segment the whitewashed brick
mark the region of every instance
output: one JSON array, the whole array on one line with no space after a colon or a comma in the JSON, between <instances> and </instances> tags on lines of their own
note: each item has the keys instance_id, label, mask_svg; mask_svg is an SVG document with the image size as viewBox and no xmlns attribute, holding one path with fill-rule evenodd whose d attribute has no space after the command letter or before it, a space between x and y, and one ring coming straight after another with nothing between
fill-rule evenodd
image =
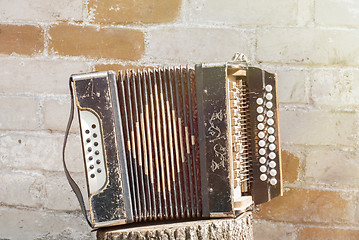
<instances>
[{"instance_id":1,"label":"whitewashed brick","mask_svg":"<svg viewBox=\"0 0 359 240\"><path fill-rule=\"evenodd\" d=\"M40 169L52 171L63 171L62 160L62 150L63 136L39 135L33 134L29 135L13 133L8 133L0 135L0 166L3 167L14 168L26 170L33 170ZM69 170L73 172L83 172L83 161L81 144L79 136L70 136L67 146L66 155L66 161L67 161Z\"/></svg>"},{"instance_id":2,"label":"whitewashed brick","mask_svg":"<svg viewBox=\"0 0 359 240\"><path fill-rule=\"evenodd\" d=\"M311 183L317 183L331 185L342 186L359 187L359 168L358 155L356 151L347 151L339 149L315 149L309 150L307 156L306 161L305 176L305 180Z\"/></svg>"},{"instance_id":3,"label":"whitewashed brick","mask_svg":"<svg viewBox=\"0 0 359 240\"><path fill-rule=\"evenodd\" d=\"M25 130L33 130L38 129L40 125L39 110L39 103L37 99L30 97L0 97L0 129Z\"/></svg>"},{"instance_id":4,"label":"whitewashed brick","mask_svg":"<svg viewBox=\"0 0 359 240\"><path fill-rule=\"evenodd\" d=\"M163 28L151 31L147 35L148 46L145 58L157 61L167 61L186 64L187 63L214 62L223 62L231 60L235 52L243 52L249 59L253 59L254 45L253 32L248 31L221 29L191 28ZM164 43L163 39L166 39L165 44Z\"/></svg>"},{"instance_id":5,"label":"whitewashed brick","mask_svg":"<svg viewBox=\"0 0 359 240\"><path fill-rule=\"evenodd\" d=\"M80 211L80 206L77 199L68 182L66 178L65 173L56 173L54 174L46 174L46 180L45 184L46 192L46 198L43 199L44 207L48 209L70 211L76 210ZM83 173L73 174L71 175L80 188L84 197L84 201L87 209L88 209L88 204L86 183L85 174L83 171Z\"/></svg>"},{"instance_id":6,"label":"whitewashed brick","mask_svg":"<svg viewBox=\"0 0 359 240\"><path fill-rule=\"evenodd\" d=\"M278 86L278 95L280 103L307 103L308 99L306 86L308 81L308 71L301 69L294 69L282 68L279 66L277 67L265 66L262 67L267 71L272 72L277 74Z\"/></svg>"},{"instance_id":7,"label":"whitewashed brick","mask_svg":"<svg viewBox=\"0 0 359 240\"><path fill-rule=\"evenodd\" d=\"M50 212L35 210L19 209L0 207L0 239L41 239L45 240L62 239L71 239L86 240L95 239L95 233L91 233L89 228L82 215L78 214L70 214L55 212Z\"/></svg>"},{"instance_id":8,"label":"whitewashed brick","mask_svg":"<svg viewBox=\"0 0 359 240\"><path fill-rule=\"evenodd\" d=\"M244 0L224 0L220 1L214 0L197 0L193 1L189 1L188 9L190 10L190 22L209 23L218 22L233 25L288 25L296 23L297 9L297 5L296 1L276 0L277 1L255 0L248 1Z\"/></svg>"},{"instance_id":9,"label":"whitewashed brick","mask_svg":"<svg viewBox=\"0 0 359 240\"><path fill-rule=\"evenodd\" d=\"M11 1L0 1L0 21L15 21L13 22L21 21L36 22L64 20L83 20L83 0L67 0L63 1L49 0L45 1L41 0L15 0Z\"/></svg>"},{"instance_id":10,"label":"whitewashed brick","mask_svg":"<svg viewBox=\"0 0 359 240\"><path fill-rule=\"evenodd\" d=\"M311 98L314 104L319 105L323 105L328 106L334 108L346 106L357 106L359 103L359 71L350 69L312 69L311 90L312 95Z\"/></svg>"},{"instance_id":11,"label":"whitewashed brick","mask_svg":"<svg viewBox=\"0 0 359 240\"><path fill-rule=\"evenodd\" d=\"M291 63L310 64L333 65L344 65L353 66L359 64L359 48L357 44L359 40L359 31L341 30L335 30L308 28L271 28L259 31L257 37L257 53L258 61L263 62Z\"/></svg>"},{"instance_id":12,"label":"whitewashed brick","mask_svg":"<svg viewBox=\"0 0 359 240\"><path fill-rule=\"evenodd\" d=\"M70 106L71 108L70 102L72 102L68 99L66 100L45 100L42 107L43 115L43 119L44 129L52 131L60 131L65 132L70 112ZM80 134L78 115L75 107L74 116L70 132Z\"/></svg>"},{"instance_id":13,"label":"whitewashed brick","mask_svg":"<svg viewBox=\"0 0 359 240\"><path fill-rule=\"evenodd\" d=\"M280 239L291 240L296 240L297 238L298 231L294 225L286 223L278 223L266 221L256 220L254 221L253 222L253 229L254 239L257 240L276 240Z\"/></svg>"},{"instance_id":14,"label":"whitewashed brick","mask_svg":"<svg viewBox=\"0 0 359 240\"><path fill-rule=\"evenodd\" d=\"M302 0L298 1L298 9L297 24L300 26L308 26L313 25L314 21L314 4L315 0Z\"/></svg>"},{"instance_id":15,"label":"whitewashed brick","mask_svg":"<svg viewBox=\"0 0 359 240\"><path fill-rule=\"evenodd\" d=\"M41 206L43 200L46 194L45 189L44 180L44 176L40 174L32 174L28 172L9 172L1 171L0 178L0 192L3 194L0 194L0 203L8 205L17 205L33 207L37 207Z\"/></svg>"},{"instance_id":16,"label":"whitewashed brick","mask_svg":"<svg viewBox=\"0 0 359 240\"><path fill-rule=\"evenodd\" d=\"M277 72L278 76L278 88L279 102L284 103L304 103L308 102L307 100L306 87L307 75L306 71L302 70L282 70Z\"/></svg>"},{"instance_id":17,"label":"whitewashed brick","mask_svg":"<svg viewBox=\"0 0 359 240\"><path fill-rule=\"evenodd\" d=\"M73 211L80 211L80 206L76 197L67 180L64 172L60 173L46 173L45 175L41 174L37 171L20 171L1 171L0 180L1 182L0 187L0 191L7 194L0 194L0 203L6 205L16 206L37 207L37 208L44 207L52 210ZM87 191L86 184L85 173L80 173L76 174L72 174L72 177L79 186L83 194L86 207L88 208Z\"/></svg>"},{"instance_id":18,"label":"whitewashed brick","mask_svg":"<svg viewBox=\"0 0 359 240\"><path fill-rule=\"evenodd\" d=\"M357 132L358 128L357 123L358 115L351 112L327 112L315 110L311 111L280 111L280 121L281 139L283 143L288 143L312 145L343 145L352 146L357 144Z\"/></svg>"},{"instance_id":19,"label":"whitewashed brick","mask_svg":"<svg viewBox=\"0 0 359 240\"><path fill-rule=\"evenodd\" d=\"M64 60L46 60L24 59L16 59L0 58L0 72L3 74L0 82L0 93L38 93L61 94L69 94L68 85L68 80L71 74L89 71L89 67L85 62Z\"/></svg>"},{"instance_id":20,"label":"whitewashed brick","mask_svg":"<svg viewBox=\"0 0 359 240\"><path fill-rule=\"evenodd\" d=\"M326 26L359 26L359 2L355 0L348 0L344 1L334 0L316 0L315 3L316 4L315 11L315 19L318 24Z\"/></svg>"}]
</instances>

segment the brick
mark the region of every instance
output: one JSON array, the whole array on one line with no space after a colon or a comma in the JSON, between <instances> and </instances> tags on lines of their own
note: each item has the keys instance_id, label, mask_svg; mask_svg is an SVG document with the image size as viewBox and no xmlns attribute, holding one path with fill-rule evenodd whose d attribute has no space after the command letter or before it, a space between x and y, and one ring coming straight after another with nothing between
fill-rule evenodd
<instances>
[{"instance_id":1,"label":"brick","mask_svg":"<svg viewBox=\"0 0 359 240\"><path fill-rule=\"evenodd\" d=\"M31 130L38 129L40 124L39 113L39 105L38 100L31 97L0 97L0 103L1 101L0 108L0 129L23 130Z\"/></svg>"},{"instance_id":2,"label":"brick","mask_svg":"<svg viewBox=\"0 0 359 240\"><path fill-rule=\"evenodd\" d=\"M95 239L95 233L91 233L89 228L82 215L78 214L54 212L48 212L44 210L37 210L17 209L4 207L0 207L0 221L1 225L0 238L3 239L42 239L46 240L61 239L73 239L86 240Z\"/></svg>"},{"instance_id":3,"label":"brick","mask_svg":"<svg viewBox=\"0 0 359 240\"><path fill-rule=\"evenodd\" d=\"M71 101L68 99L64 100L45 100L42 107L43 115L43 119L44 129L52 131L59 131L64 132L66 129L69 116L70 112ZM79 125L78 115L76 109L75 109L73 122L70 131L73 133L80 134Z\"/></svg>"},{"instance_id":4,"label":"brick","mask_svg":"<svg viewBox=\"0 0 359 240\"><path fill-rule=\"evenodd\" d=\"M306 90L307 73L303 70L283 70L277 72L278 76L278 87L279 103L307 103L308 101Z\"/></svg>"},{"instance_id":5,"label":"brick","mask_svg":"<svg viewBox=\"0 0 359 240\"><path fill-rule=\"evenodd\" d=\"M83 8L81 0L65 0L61 1L51 0L44 1L40 0L32 0L31 2L24 0L15 0L11 1L2 1L1 3L0 20L9 22L13 21L18 22L44 22L62 20L74 20L76 21L83 20Z\"/></svg>"},{"instance_id":6,"label":"brick","mask_svg":"<svg viewBox=\"0 0 359 240\"><path fill-rule=\"evenodd\" d=\"M37 207L41 206L43 199L46 194L44 183L45 183L44 178L41 174L36 173L24 172L9 172L1 171L0 178L0 191L5 194L0 194L0 203L8 205L16 205L32 207Z\"/></svg>"},{"instance_id":7,"label":"brick","mask_svg":"<svg viewBox=\"0 0 359 240\"><path fill-rule=\"evenodd\" d=\"M24 25L20 26L16 25L0 25L0 53L5 54L10 54L14 53L22 55L31 55L39 53L43 51L44 47L44 40L43 31L40 27L29 25Z\"/></svg>"},{"instance_id":8,"label":"brick","mask_svg":"<svg viewBox=\"0 0 359 240\"><path fill-rule=\"evenodd\" d=\"M354 204L353 209L356 209L354 210L355 214L354 221L356 225L357 225L357 224L359 221L359 208L356 207L359 201L359 194L357 191L355 201L353 202Z\"/></svg>"},{"instance_id":9,"label":"brick","mask_svg":"<svg viewBox=\"0 0 359 240\"><path fill-rule=\"evenodd\" d=\"M190 1L188 8L190 12L190 22L209 23L215 22L226 23L232 25L292 25L296 23L297 9L297 3L293 1L278 0L273 2L262 0L256 0L248 1L242 0L238 1L234 0L225 0L221 1L211 0L198 0L194 1ZM277 10L281 8L281 12Z\"/></svg>"},{"instance_id":10,"label":"brick","mask_svg":"<svg viewBox=\"0 0 359 240\"><path fill-rule=\"evenodd\" d=\"M316 110L310 111L281 111L280 114L281 139L283 143L289 143L311 145L335 145L335 144L352 146L356 144L357 118L357 114L350 112L328 112Z\"/></svg>"},{"instance_id":11,"label":"brick","mask_svg":"<svg viewBox=\"0 0 359 240\"><path fill-rule=\"evenodd\" d=\"M307 240L328 239L340 239L351 240L355 240L359 238L359 231L354 229L349 229L329 228L309 227L304 227L300 232L298 240Z\"/></svg>"},{"instance_id":12,"label":"brick","mask_svg":"<svg viewBox=\"0 0 359 240\"><path fill-rule=\"evenodd\" d=\"M307 70L299 69L292 69L284 68L280 66L274 66L276 67L270 66L262 66L267 71L272 72L277 74L278 88L278 95L280 103L308 103L308 96L306 86L309 81L309 74Z\"/></svg>"},{"instance_id":13,"label":"brick","mask_svg":"<svg viewBox=\"0 0 359 240\"><path fill-rule=\"evenodd\" d=\"M307 26L309 27L313 25L314 21L314 8L315 0L300 0L302 1L298 1L298 8L297 21L297 25L302 26Z\"/></svg>"},{"instance_id":14,"label":"brick","mask_svg":"<svg viewBox=\"0 0 359 240\"><path fill-rule=\"evenodd\" d=\"M334 108L346 107L351 106L358 106L359 90L359 71L355 69L315 69L312 71L311 82L311 93L312 91L311 99L315 105L322 106L328 106Z\"/></svg>"},{"instance_id":15,"label":"brick","mask_svg":"<svg viewBox=\"0 0 359 240\"><path fill-rule=\"evenodd\" d=\"M63 172L62 159L62 151L63 135L55 136L48 134L29 134L5 133L0 136L0 166L3 168L14 168L24 170L40 170L38 169ZM70 136L66 152L66 160L68 164L68 167L71 172L83 172L84 166L83 161L81 144L79 136Z\"/></svg>"},{"instance_id":16,"label":"brick","mask_svg":"<svg viewBox=\"0 0 359 240\"><path fill-rule=\"evenodd\" d=\"M68 182L65 176L65 173L57 173L53 174L47 174L46 179L45 185L46 193L46 197L43 201L45 208L53 210L72 211L80 211L80 206L77 199ZM81 173L77 174L72 174L72 176L77 184L78 184L81 190L84 197L84 201L87 209L88 209L88 205L87 192L86 184L85 173Z\"/></svg>"},{"instance_id":17,"label":"brick","mask_svg":"<svg viewBox=\"0 0 359 240\"><path fill-rule=\"evenodd\" d=\"M64 24L54 25L49 29L50 40L49 38L49 47L53 53L68 56L83 56L95 58L108 58L115 59L136 60L140 59L144 51L144 36L142 32L138 30L115 28L104 28L99 31L95 26L79 26Z\"/></svg>"},{"instance_id":18,"label":"brick","mask_svg":"<svg viewBox=\"0 0 359 240\"><path fill-rule=\"evenodd\" d=\"M153 59L159 62L163 61L186 64L189 63L212 62L223 62L231 60L232 56L240 49L242 53L246 54L249 60L254 58L252 55L254 51L253 47L254 45L253 32L244 30L239 30L194 28L161 28L149 32L147 36L148 46L146 57L150 59Z\"/></svg>"},{"instance_id":19,"label":"brick","mask_svg":"<svg viewBox=\"0 0 359 240\"><path fill-rule=\"evenodd\" d=\"M261 62L289 63L330 65L349 66L355 66L359 64L359 48L353 48L359 40L359 32L346 30L317 29L311 28L271 28L258 31L257 39L257 60Z\"/></svg>"},{"instance_id":20,"label":"brick","mask_svg":"<svg viewBox=\"0 0 359 240\"><path fill-rule=\"evenodd\" d=\"M357 173L359 172L359 165L357 161L359 155L354 151L349 151L338 149L332 149L324 148L322 149L315 149L309 150L306 159L305 180L311 183L315 183L326 184L331 186L336 185L354 187L359 187L359 177Z\"/></svg>"},{"instance_id":21,"label":"brick","mask_svg":"<svg viewBox=\"0 0 359 240\"><path fill-rule=\"evenodd\" d=\"M58 94L69 94L68 81L71 74L84 72L88 72L89 70L87 63L79 61L63 60L47 60L25 59L16 59L0 58L0 71L2 74L2 78L0 82L0 93L14 94L25 93L35 93Z\"/></svg>"},{"instance_id":22,"label":"brick","mask_svg":"<svg viewBox=\"0 0 359 240\"><path fill-rule=\"evenodd\" d=\"M285 223L278 223L266 221L256 220L253 223L253 229L254 239L257 240L276 240L280 239L291 240L297 240L297 234L298 230L297 229L294 225Z\"/></svg>"},{"instance_id":23,"label":"brick","mask_svg":"<svg viewBox=\"0 0 359 240\"><path fill-rule=\"evenodd\" d=\"M90 0L88 6L90 18L95 22L99 23L112 24L146 23L160 23L171 22L175 20L178 16L181 4L181 0L139 0L135 1L117 0L102 1L100 0Z\"/></svg>"},{"instance_id":24,"label":"brick","mask_svg":"<svg viewBox=\"0 0 359 240\"><path fill-rule=\"evenodd\" d=\"M300 168L300 159L292 153L288 151L284 150L282 150L281 154L282 160L283 176L283 180L288 182L292 183L298 180L298 177Z\"/></svg>"},{"instance_id":25,"label":"brick","mask_svg":"<svg viewBox=\"0 0 359 240\"><path fill-rule=\"evenodd\" d=\"M315 11L315 19L316 23L326 26L359 26L359 18L358 14L359 2L355 1L347 1L343 2L335 0L316 0L315 3L316 4Z\"/></svg>"},{"instance_id":26,"label":"brick","mask_svg":"<svg viewBox=\"0 0 359 240\"><path fill-rule=\"evenodd\" d=\"M284 192L284 196L276 198L267 203L260 205L260 210L256 215L257 218L262 219L280 221L284 221L287 223L307 223L334 224L346 224L353 221L354 215L352 204L354 197L347 193L343 193L331 191L303 189L289 188Z\"/></svg>"}]
</instances>

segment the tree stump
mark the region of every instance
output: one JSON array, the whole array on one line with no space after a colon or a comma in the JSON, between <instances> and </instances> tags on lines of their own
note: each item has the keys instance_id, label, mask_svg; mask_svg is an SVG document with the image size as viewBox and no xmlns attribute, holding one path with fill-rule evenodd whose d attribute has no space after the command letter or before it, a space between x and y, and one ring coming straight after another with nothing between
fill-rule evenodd
<instances>
[{"instance_id":1,"label":"tree stump","mask_svg":"<svg viewBox=\"0 0 359 240\"><path fill-rule=\"evenodd\" d=\"M161 222L150 223L146 224L129 225L112 228L107 228L98 230L97 235L97 240L111 240L134 239L138 240L153 239L166 239L170 240L175 239L228 239L249 240L253 240L252 217L252 212L247 212L234 219L231 218L219 219L199 220L182 222L171 222L167 223Z\"/></svg>"}]
</instances>

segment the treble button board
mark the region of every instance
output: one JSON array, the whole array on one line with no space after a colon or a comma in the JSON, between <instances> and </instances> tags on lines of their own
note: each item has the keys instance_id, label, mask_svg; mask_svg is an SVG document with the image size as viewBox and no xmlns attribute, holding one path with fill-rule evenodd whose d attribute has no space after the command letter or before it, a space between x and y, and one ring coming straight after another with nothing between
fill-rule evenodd
<instances>
[{"instance_id":1,"label":"treble button board","mask_svg":"<svg viewBox=\"0 0 359 240\"><path fill-rule=\"evenodd\" d=\"M262 96L258 97L256 100L257 121L258 137L259 138L258 145L258 160L260 164L259 169L261 173L260 177L260 181L267 182L272 185L276 185L278 182L277 178L276 161L277 156L275 152L277 147L275 144L275 132L276 132L273 108L273 96L272 89L273 91L273 86L269 84L265 86L265 90Z\"/></svg>"},{"instance_id":2,"label":"treble button board","mask_svg":"<svg viewBox=\"0 0 359 240\"><path fill-rule=\"evenodd\" d=\"M105 185L106 181L106 172L104 160L104 154L101 133L100 124L99 120L95 114L89 111L83 110L79 112L81 128L83 148L84 152L85 160L85 164L90 194L93 194L97 192Z\"/></svg>"}]
</instances>

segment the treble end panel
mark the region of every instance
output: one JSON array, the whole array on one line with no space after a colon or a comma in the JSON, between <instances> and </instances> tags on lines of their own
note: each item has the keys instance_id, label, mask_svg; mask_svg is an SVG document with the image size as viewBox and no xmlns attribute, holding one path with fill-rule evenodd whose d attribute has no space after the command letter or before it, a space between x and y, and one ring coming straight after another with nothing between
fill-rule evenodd
<instances>
[{"instance_id":1,"label":"treble end panel","mask_svg":"<svg viewBox=\"0 0 359 240\"><path fill-rule=\"evenodd\" d=\"M198 104L198 111L200 126L199 133L200 143L201 163L203 210L203 217L229 216L233 216L233 204L231 187L230 158L229 154L231 150L230 143L228 137L228 114L226 94L227 90L226 81L226 70L225 66L208 67L201 65L197 65L196 69Z\"/></svg>"},{"instance_id":2,"label":"treble end panel","mask_svg":"<svg viewBox=\"0 0 359 240\"><path fill-rule=\"evenodd\" d=\"M130 198L128 190L127 171L124 167L125 156L123 151L124 145L120 124L121 118L115 99L117 99L117 90L114 72L100 72L73 76L72 77L74 88L74 95L77 107L79 111L79 117L84 156L89 193L91 221L95 227L123 224L133 221Z\"/></svg>"},{"instance_id":3,"label":"treble end panel","mask_svg":"<svg viewBox=\"0 0 359 240\"><path fill-rule=\"evenodd\" d=\"M251 143L253 157L252 168L253 174L252 193L253 199L255 204L259 204L269 201L278 196L282 195L282 182L281 163L279 131L278 101L277 96L277 88L276 75L262 70L262 69L250 67L247 72L247 82L249 90L249 116L251 124Z\"/></svg>"}]
</instances>

